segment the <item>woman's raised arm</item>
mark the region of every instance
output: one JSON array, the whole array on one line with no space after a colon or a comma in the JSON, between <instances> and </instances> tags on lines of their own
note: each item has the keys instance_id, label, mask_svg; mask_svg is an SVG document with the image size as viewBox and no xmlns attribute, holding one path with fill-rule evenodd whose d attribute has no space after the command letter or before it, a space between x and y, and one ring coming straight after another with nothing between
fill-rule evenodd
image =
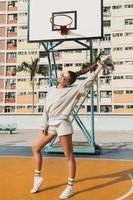
<instances>
[{"instance_id":1,"label":"woman's raised arm","mask_svg":"<svg viewBox=\"0 0 133 200\"><path fill-rule=\"evenodd\" d=\"M92 86L96 79L99 73L103 67L104 65L105 64L99 61L97 61L96 65L97 63L97 67L95 71L90 74L92 74L90 78L90 76L83 81L79 86L78 89L79 87L79 94L84 94L84 93L88 88Z\"/></svg>"}]
</instances>

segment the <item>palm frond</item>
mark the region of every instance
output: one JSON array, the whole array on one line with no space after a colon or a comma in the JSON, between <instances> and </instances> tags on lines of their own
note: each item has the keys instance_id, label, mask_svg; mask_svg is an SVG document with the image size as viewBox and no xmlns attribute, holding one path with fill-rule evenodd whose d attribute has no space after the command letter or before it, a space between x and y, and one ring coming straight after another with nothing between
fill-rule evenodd
<instances>
[{"instance_id":1,"label":"palm frond","mask_svg":"<svg viewBox=\"0 0 133 200\"><path fill-rule=\"evenodd\" d=\"M32 62L31 66L31 70L37 72L38 70L38 66L39 58L35 58L33 61L33 58L31 58Z\"/></svg>"}]
</instances>

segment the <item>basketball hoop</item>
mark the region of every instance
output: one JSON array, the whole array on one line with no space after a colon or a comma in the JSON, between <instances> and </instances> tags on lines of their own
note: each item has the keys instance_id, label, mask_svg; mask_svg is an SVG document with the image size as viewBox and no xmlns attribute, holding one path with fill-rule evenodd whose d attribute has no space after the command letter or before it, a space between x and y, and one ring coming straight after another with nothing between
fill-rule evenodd
<instances>
[{"instance_id":1,"label":"basketball hoop","mask_svg":"<svg viewBox=\"0 0 133 200\"><path fill-rule=\"evenodd\" d=\"M73 21L72 17L68 15L64 14L57 14L53 16L50 18L50 21L52 25L52 28L55 32L55 30L59 31L61 35L68 35L69 33L70 28Z\"/></svg>"}]
</instances>

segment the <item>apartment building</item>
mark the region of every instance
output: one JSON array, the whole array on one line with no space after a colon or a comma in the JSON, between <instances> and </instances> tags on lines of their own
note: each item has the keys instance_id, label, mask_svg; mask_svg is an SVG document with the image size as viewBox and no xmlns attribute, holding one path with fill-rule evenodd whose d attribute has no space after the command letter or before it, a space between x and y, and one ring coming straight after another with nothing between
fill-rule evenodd
<instances>
[{"instance_id":1,"label":"apartment building","mask_svg":"<svg viewBox=\"0 0 133 200\"><path fill-rule=\"evenodd\" d=\"M100 112L123 113L133 113L133 0L104 0L104 33L105 37L101 40L94 41L94 47L96 50L101 49L108 55L111 54L115 65L115 70L112 74L108 74L99 77L99 90L98 92L100 101L99 108Z\"/></svg>"},{"instance_id":2,"label":"apartment building","mask_svg":"<svg viewBox=\"0 0 133 200\"><path fill-rule=\"evenodd\" d=\"M93 41L93 47L96 52L103 51L106 56L111 54L115 65L115 69L112 74L105 71L100 74L96 86L95 84L94 105L94 111L100 113L133 113L133 35L133 0L104 0L104 19L103 23L104 27L104 38L100 40L97 39ZM22 114L32 113L32 86L31 86L29 74L22 72L16 73L16 67L20 65L24 61L31 62L31 56L33 59L40 56L40 67L47 63L47 59L45 57L44 49L41 44L35 43L28 43L27 39L28 23L27 25L28 11L28 0L15 0L11 1L5 0L0 0L0 113L24 113ZM58 71L65 70L77 70L88 60L88 52L79 50L72 51L70 50L66 50L68 51L55 53L55 58L58 70ZM41 113L43 110L43 104L48 88L48 78L40 75L37 75L35 79L35 113ZM90 98L89 95L82 107L81 112L90 112ZM69 49L72 47L76 48L76 44L72 42L65 42L62 46Z\"/></svg>"}]
</instances>

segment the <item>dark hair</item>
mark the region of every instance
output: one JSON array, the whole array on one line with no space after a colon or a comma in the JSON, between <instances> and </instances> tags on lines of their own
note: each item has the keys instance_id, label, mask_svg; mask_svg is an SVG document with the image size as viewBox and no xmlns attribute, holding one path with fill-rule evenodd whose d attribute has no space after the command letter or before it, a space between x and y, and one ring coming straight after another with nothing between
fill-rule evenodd
<instances>
[{"instance_id":1,"label":"dark hair","mask_svg":"<svg viewBox=\"0 0 133 200\"><path fill-rule=\"evenodd\" d=\"M85 74L90 71L91 72L96 70L97 66L97 64L91 65L93 64L88 63L84 63L86 64L83 64L82 68L78 71L74 72L72 71L68 71L68 72L70 76L69 83L72 84L76 81L77 77L79 77L81 75Z\"/></svg>"}]
</instances>

